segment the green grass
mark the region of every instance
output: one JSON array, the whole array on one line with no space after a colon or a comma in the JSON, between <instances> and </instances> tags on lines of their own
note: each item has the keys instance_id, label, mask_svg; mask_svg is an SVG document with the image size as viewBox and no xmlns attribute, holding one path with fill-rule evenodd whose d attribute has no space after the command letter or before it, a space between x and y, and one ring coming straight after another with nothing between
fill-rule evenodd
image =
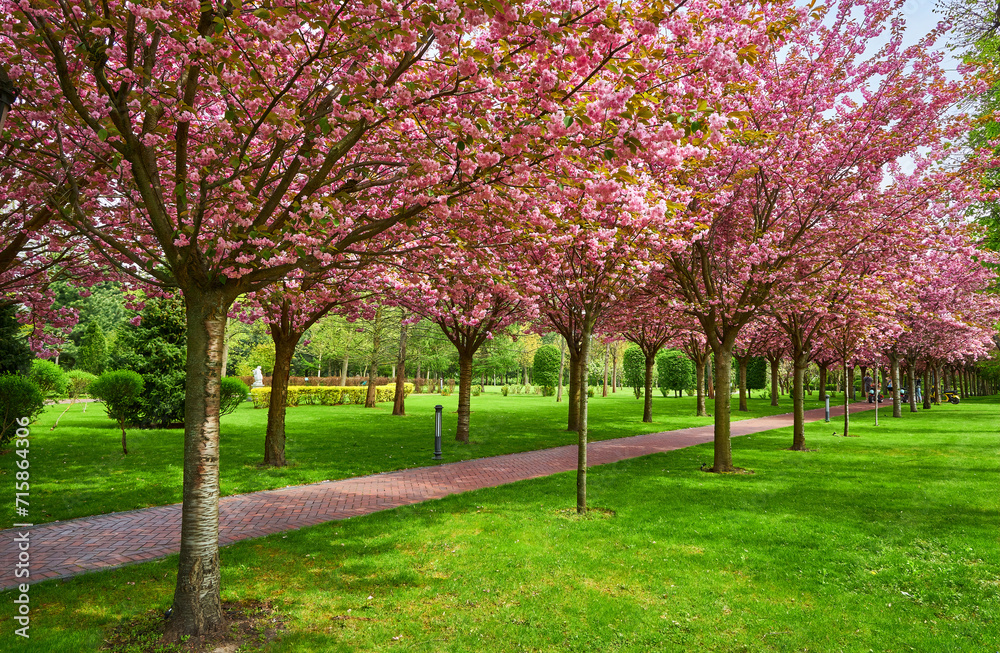
<instances>
[{"instance_id":1,"label":"green grass","mask_svg":"<svg viewBox=\"0 0 1000 653\"><path fill-rule=\"evenodd\" d=\"M462 446L454 441L458 395L411 395L407 400L407 417L391 416L391 404L381 404L375 410L356 406L304 406L288 409L286 450L289 466L278 469L261 467L267 411L253 409L249 403L221 420L221 491L224 496L434 464L432 455L434 404L444 405L444 462L539 449L575 443L577 434L565 431L567 404L539 396L486 394L473 398L471 444ZM50 406L32 428L31 461L31 519L38 523L181 502L182 494L183 430L129 430L127 456L121 453L120 432L98 404L72 406L55 431L49 429L66 406ZM641 423L642 403L630 391L593 399L590 404L590 436L593 441L711 423L709 418L695 418L694 398L654 398L654 423ZM774 409L765 398L751 400L751 413L733 411L734 419L790 412L790 400L783 396L780 407ZM10 452L0 456L0 479L13 476L16 460ZM814 397L808 397L807 408L820 407Z\"/></svg>"},{"instance_id":2,"label":"green grass","mask_svg":"<svg viewBox=\"0 0 1000 653\"><path fill-rule=\"evenodd\" d=\"M590 475L590 503L612 511L579 520L573 515L574 475L570 472L236 544L222 551L224 599L271 599L287 617L288 631L265 650L270 652L439 651L488 653L514 651L850 651L991 652L1000 650L1000 550L996 544L1000 523L1000 414L997 397L967 400L895 419L883 415L876 429L868 412L853 421L857 438L834 438L824 422L807 424L807 440L816 452L790 452L790 428L734 439L734 461L755 475L712 475L697 470L712 452L709 444L594 468ZM8 610L0 621L5 651L96 651L109 627L171 602L177 558L32 587L32 640L14 638Z\"/></svg>"}]
</instances>

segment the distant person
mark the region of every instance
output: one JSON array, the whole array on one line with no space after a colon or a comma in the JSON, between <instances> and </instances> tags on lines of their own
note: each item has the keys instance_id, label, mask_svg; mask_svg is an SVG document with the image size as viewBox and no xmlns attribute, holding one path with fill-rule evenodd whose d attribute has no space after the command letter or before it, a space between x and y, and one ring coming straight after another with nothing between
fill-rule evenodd
<instances>
[{"instance_id":1,"label":"distant person","mask_svg":"<svg viewBox=\"0 0 1000 653\"><path fill-rule=\"evenodd\" d=\"M915 385L915 402L922 402L922 397L921 380L917 378Z\"/></svg>"}]
</instances>

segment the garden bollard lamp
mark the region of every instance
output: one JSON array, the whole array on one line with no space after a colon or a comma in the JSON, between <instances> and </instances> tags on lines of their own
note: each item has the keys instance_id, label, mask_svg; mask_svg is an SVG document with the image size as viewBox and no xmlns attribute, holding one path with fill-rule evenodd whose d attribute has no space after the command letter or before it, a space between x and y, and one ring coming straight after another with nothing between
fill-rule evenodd
<instances>
[{"instance_id":1,"label":"garden bollard lamp","mask_svg":"<svg viewBox=\"0 0 1000 653\"><path fill-rule=\"evenodd\" d=\"M825 422L830 423L830 399L828 395L825 399Z\"/></svg>"},{"instance_id":2,"label":"garden bollard lamp","mask_svg":"<svg viewBox=\"0 0 1000 653\"><path fill-rule=\"evenodd\" d=\"M442 417L443 405L435 405L435 449L433 459L438 460L442 459Z\"/></svg>"}]
</instances>

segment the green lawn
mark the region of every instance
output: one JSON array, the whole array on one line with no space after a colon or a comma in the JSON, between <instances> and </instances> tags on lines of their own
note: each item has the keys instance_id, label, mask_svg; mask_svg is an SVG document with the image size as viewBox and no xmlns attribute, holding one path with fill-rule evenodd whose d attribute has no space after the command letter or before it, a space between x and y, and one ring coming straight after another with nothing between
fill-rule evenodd
<instances>
[{"instance_id":1,"label":"green lawn","mask_svg":"<svg viewBox=\"0 0 1000 653\"><path fill-rule=\"evenodd\" d=\"M849 651L992 652L1000 649L1000 550L996 539L1000 528L1000 412L996 398L966 400L895 420L884 415L876 429L868 412L854 420L856 438L834 438L824 422L807 424L807 439L817 452L789 452L790 428L734 439L734 461L755 475L711 475L697 470L712 452L709 444L595 468L590 473L590 503L614 512L579 521L573 514L574 474L565 473L237 544L222 550L224 598L271 599L287 617L288 631L266 651L445 651L482 653L516 651ZM166 560L32 587L32 641L13 638L10 611L3 611L4 651L96 651L109 627L153 608L164 610L171 601L177 556Z\"/></svg>"},{"instance_id":2,"label":"green lawn","mask_svg":"<svg viewBox=\"0 0 1000 653\"><path fill-rule=\"evenodd\" d=\"M358 406L305 406L288 409L287 468L261 468L267 411L253 409L249 402L221 422L221 491L224 496L432 464L434 404L444 405L444 462L546 448L575 443L577 434L566 431L566 403L534 395L501 396L497 391L473 398L471 444L462 446L454 441L458 395L410 395L405 418L392 416L390 403L371 410ZM98 404L72 406L55 431L49 429L65 406L50 406L32 429L31 460L31 519L38 523L181 502L183 430L129 430L127 456L121 453L120 432ZM712 420L694 417L694 398L654 398L654 423L642 424L642 403L629 391L591 400L590 437L597 440L706 424ZM772 408L767 399L753 399L750 413L737 413L734 399L733 418L753 417L791 411L791 401L783 396L780 407ZM0 456L0 475L12 476L16 460L10 452ZM813 396L806 408L820 407Z\"/></svg>"}]
</instances>

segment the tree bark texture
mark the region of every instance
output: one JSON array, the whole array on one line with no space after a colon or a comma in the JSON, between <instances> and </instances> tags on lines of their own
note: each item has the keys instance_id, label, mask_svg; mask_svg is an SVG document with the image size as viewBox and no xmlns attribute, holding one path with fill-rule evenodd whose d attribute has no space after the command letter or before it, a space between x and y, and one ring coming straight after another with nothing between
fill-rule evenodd
<instances>
[{"instance_id":1,"label":"tree bark texture","mask_svg":"<svg viewBox=\"0 0 1000 653\"><path fill-rule=\"evenodd\" d=\"M801 451L806 451L804 433L804 378L806 369L808 365L808 354L804 351L793 353L793 439L792 450Z\"/></svg>"},{"instance_id":2,"label":"tree bark texture","mask_svg":"<svg viewBox=\"0 0 1000 653\"><path fill-rule=\"evenodd\" d=\"M907 359L908 372L907 377L908 402L911 414L917 412L916 397L916 360L912 357Z\"/></svg>"},{"instance_id":3,"label":"tree bark texture","mask_svg":"<svg viewBox=\"0 0 1000 653\"><path fill-rule=\"evenodd\" d=\"M819 371L819 393L818 397L819 401L824 402L827 397L827 391L826 387L828 378L828 367L826 363L818 365Z\"/></svg>"},{"instance_id":4,"label":"tree bark texture","mask_svg":"<svg viewBox=\"0 0 1000 653\"><path fill-rule=\"evenodd\" d=\"M466 352L459 352L459 393L456 441L468 444L469 440L471 407L471 394L473 355Z\"/></svg>"},{"instance_id":5,"label":"tree bark texture","mask_svg":"<svg viewBox=\"0 0 1000 653\"><path fill-rule=\"evenodd\" d=\"M896 355L890 355L890 372L893 385L892 402L893 400L893 410L892 414L894 418L902 418L900 387L900 373L899 360Z\"/></svg>"},{"instance_id":6,"label":"tree bark texture","mask_svg":"<svg viewBox=\"0 0 1000 653\"><path fill-rule=\"evenodd\" d=\"M706 403L705 390L704 386L705 382L705 368L707 357L706 355L704 359L699 356L695 362L696 376L696 416L703 417L708 416L707 412Z\"/></svg>"},{"instance_id":7,"label":"tree bark texture","mask_svg":"<svg viewBox=\"0 0 1000 653\"><path fill-rule=\"evenodd\" d=\"M607 397L608 395L609 359L609 355L611 346L609 342L605 347L604 367L603 380L603 386L602 397Z\"/></svg>"},{"instance_id":8,"label":"tree bark texture","mask_svg":"<svg viewBox=\"0 0 1000 653\"><path fill-rule=\"evenodd\" d=\"M406 351L408 326L404 320L401 324L401 329L396 370L394 401L392 415L405 416L405 389Z\"/></svg>"},{"instance_id":9,"label":"tree bark texture","mask_svg":"<svg viewBox=\"0 0 1000 653\"><path fill-rule=\"evenodd\" d=\"M714 460L712 470L717 473L735 471L732 461L731 442L731 409L729 393L729 389L733 343L724 341L717 346L713 345L714 361L715 401L714 420ZM735 333L731 339L735 342Z\"/></svg>"},{"instance_id":10,"label":"tree bark texture","mask_svg":"<svg viewBox=\"0 0 1000 653\"><path fill-rule=\"evenodd\" d=\"M778 368L780 361L780 357L773 357L769 356L771 383L771 406L778 406L779 388L778 380L779 372Z\"/></svg>"},{"instance_id":11,"label":"tree bark texture","mask_svg":"<svg viewBox=\"0 0 1000 653\"><path fill-rule=\"evenodd\" d=\"M853 367L849 369L845 359L843 367L844 375L845 379L850 383L849 387L845 388L844 397L844 419L843 436L848 437L850 433L850 417L849 410L850 402L853 397Z\"/></svg>"},{"instance_id":12,"label":"tree bark texture","mask_svg":"<svg viewBox=\"0 0 1000 653\"><path fill-rule=\"evenodd\" d=\"M177 580L172 607L172 615L166 629L166 637L175 640L186 635L197 635L219 631L226 626L220 596L219 532L219 419L221 370L227 314L234 298L220 292L188 288L185 293L187 344L183 488L181 538Z\"/></svg>"},{"instance_id":13,"label":"tree bark texture","mask_svg":"<svg viewBox=\"0 0 1000 653\"><path fill-rule=\"evenodd\" d=\"M585 388L581 388L579 394L578 435L577 508L577 514L584 514L587 509L587 455L588 433L588 394ZM589 317L584 320L581 338L579 358L577 362L579 369L578 375L585 380L587 376L587 368L589 353L594 325L594 318Z\"/></svg>"},{"instance_id":14,"label":"tree bark texture","mask_svg":"<svg viewBox=\"0 0 1000 653\"><path fill-rule=\"evenodd\" d=\"M568 431L579 431L580 402L581 386L580 381L581 377L580 360L579 354L571 348L570 351L570 376L568 410Z\"/></svg>"},{"instance_id":15,"label":"tree bark texture","mask_svg":"<svg viewBox=\"0 0 1000 653\"><path fill-rule=\"evenodd\" d=\"M275 348L275 364L272 373L271 390L265 439L264 464L275 467L286 466L285 447L285 422L287 407L287 396L290 372L290 366L294 351L299 339L299 334L294 332L283 335L275 325L271 325L271 330Z\"/></svg>"},{"instance_id":16,"label":"tree bark texture","mask_svg":"<svg viewBox=\"0 0 1000 653\"><path fill-rule=\"evenodd\" d=\"M565 359L566 343L565 338L560 337L561 342L560 351L560 361L559 376L557 388L556 401L557 403L562 401L564 372L565 370Z\"/></svg>"}]
</instances>

